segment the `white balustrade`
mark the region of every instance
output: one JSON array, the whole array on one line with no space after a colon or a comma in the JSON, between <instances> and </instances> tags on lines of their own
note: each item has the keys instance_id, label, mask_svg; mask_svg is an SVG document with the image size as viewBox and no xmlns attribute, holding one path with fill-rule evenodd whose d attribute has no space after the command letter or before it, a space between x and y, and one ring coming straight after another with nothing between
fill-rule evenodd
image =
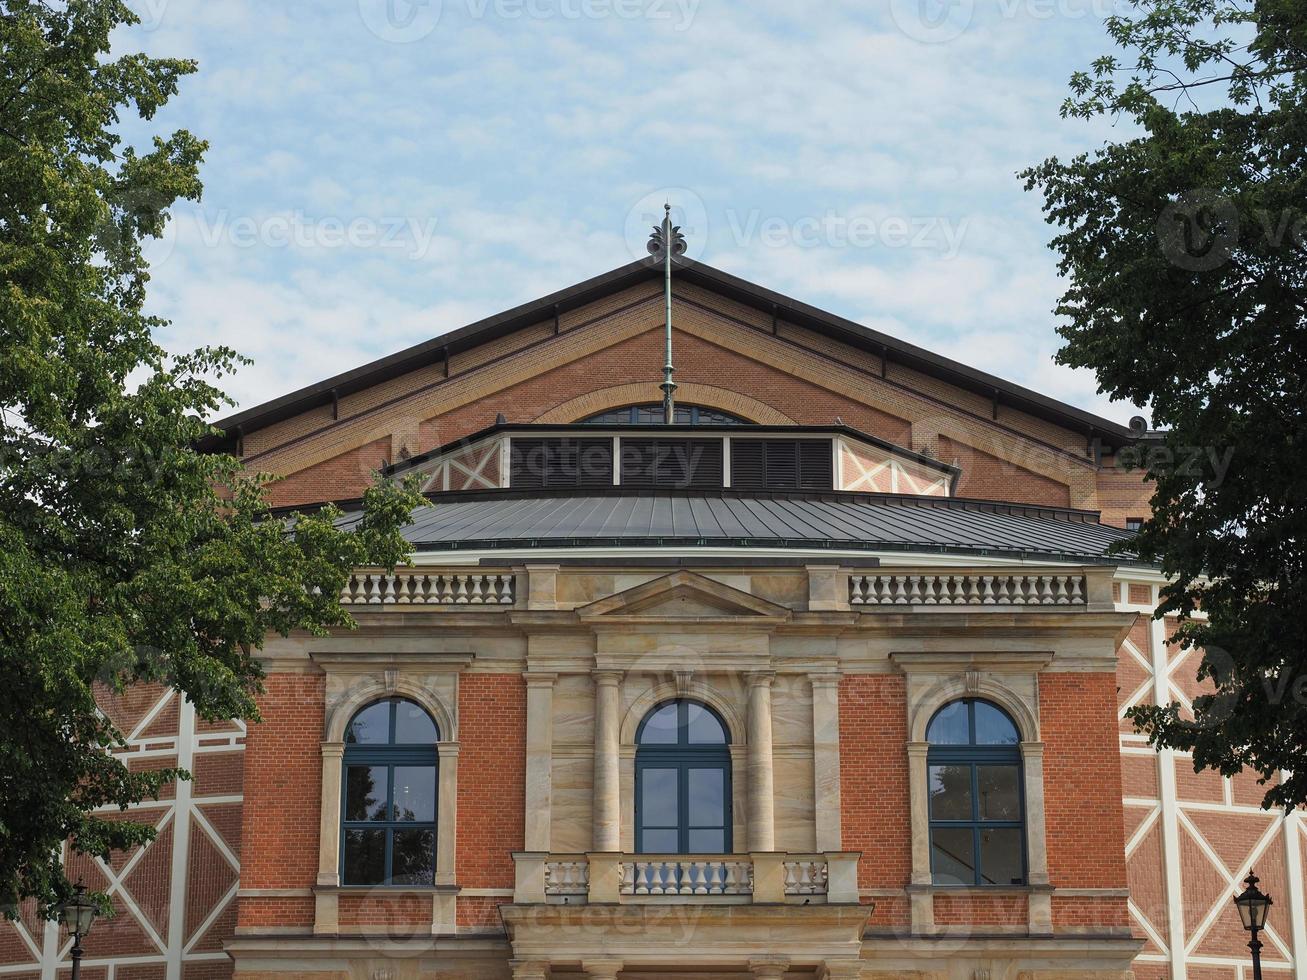
<instances>
[{"instance_id":1,"label":"white balustrade","mask_svg":"<svg viewBox=\"0 0 1307 980\"><path fill-rule=\"evenodd\" d=\"M589 891L589 866L586 858L554 860L545 862L545 894L551 896L585 896Z\"/></svg>"},{"instance_id":2,"label":"white balustrade","mask_svg":"<svg viewBox=\"0 0 1307 980\"><path fill-rule=\"evenodd\" d=\"M1085 576L1077 574L968 574L887 573L850 576L850 603L854 606L1082 606L1086 604Z\"/></svg>"},{"instance_id":3,"label":"white balustrade","mask_svg":"<svg viewBox=\"0 0 1307 980\"><path fill-rule=\"evenodd\" d=\"M827 893L828 865L825 859L818 858L806 858L795 860L789 860L784 863L784 886L786 895L823 895Z\"/></svg>"},{"instance_id":4,"label":"white balustrade","mask_svg":"<svg viewBox=\"0 0 1307 980\"><path fill-rule=\"evenodd\" d=\"M685 858L648 858L623 863L620 893L624 895L649 896L690 895L747 895L753 892L753 868L749 859Z\"/></svg>"},{"instance_id":5,"label":"white balustrade","mask_svg":"<svg viewBox=\"0 0 1307 980\"><path fill-rule=\"evenodd\" d=\"M352 573L340 595L340 603L347 605L512 605L515 600L515 576L510 573L451 572L447 573L425 572L400 569L393 573L381 571L357 571Z\"/></svg>"}]
</instances>

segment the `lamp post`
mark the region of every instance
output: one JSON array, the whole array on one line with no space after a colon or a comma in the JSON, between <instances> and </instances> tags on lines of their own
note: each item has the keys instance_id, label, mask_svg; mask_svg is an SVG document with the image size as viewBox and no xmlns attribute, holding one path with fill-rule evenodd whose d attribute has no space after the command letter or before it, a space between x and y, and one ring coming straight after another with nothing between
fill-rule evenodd
<instances>
[{"instance_id":1,"label":"lamp post","mask_svg":"<svg viewBox=\"0 0 1307 980\"><path fill-rule=\"evenodd\" d=\"M89 933L97 911L96 906L86 898L84 885L79 881L75 887L74 896L61 909L61 919L73 935L74 943L71 951L72 967L72 980L79 980L80 963L83 953L81 942L82 938Z\"/></svg>"},{"instance_id":2,"label":"lamp post","mask_svg":"<svg viewBox=\"0 0 1307 980\"><path fill-rule=\"evenodd\" d=\"M1250 869L1250 874L1245 880L1246 888L1244 892L1233 899L1239 912L1244 928L1250 932L1251 938L1248 946L1252 953L1254 980L1262 980L1260 957L1260 951L1263 945L1258 938L1258 934L1265 926L1269 909L1273 903L1271 898L1260 891L1257 886L1259 879Z\"/></svg>"}]
</instances>

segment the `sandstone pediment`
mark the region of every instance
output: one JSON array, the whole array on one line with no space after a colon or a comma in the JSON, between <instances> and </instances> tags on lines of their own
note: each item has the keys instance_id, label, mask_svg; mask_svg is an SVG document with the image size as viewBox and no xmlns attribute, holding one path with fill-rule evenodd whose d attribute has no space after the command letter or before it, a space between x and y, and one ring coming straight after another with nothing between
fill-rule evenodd
<instances>
[{"instance_id":1,"label":"sandstone pediment","mask_svg":"<svg viewBox=\"0 0 1307 980\"><path fill-rule=\"evenodd\" d=\"M770 627L789 620L791 613L789 609L691 571L681 570L578 608L577 614L582 621L594 624L717 624L744 627Z\"/></svg>"}]
</instances>

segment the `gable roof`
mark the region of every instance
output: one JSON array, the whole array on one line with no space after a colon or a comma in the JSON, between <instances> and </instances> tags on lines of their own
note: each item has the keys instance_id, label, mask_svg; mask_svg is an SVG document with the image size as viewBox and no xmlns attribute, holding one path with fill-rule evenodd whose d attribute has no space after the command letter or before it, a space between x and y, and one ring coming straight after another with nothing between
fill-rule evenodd
<instances>
[{"instance_id":1,"label":"gable roof","mask_svg":"<svg viewBox=\"0 0 1307 980\"><path fill-rule=\"evenodd\" d=\"M707 289L772 316L994 400L995 407L1005 405L1085 435L1087 440L1098 438L1111 449L1136 441L1143 433L1091 413L750 282L695 260L682 259L675 273L681 280ZM651 255L574 285L219 420L214 424L230 441L348 395L434 363L644 282L662 279L662 265Z\"/></svg>"}]
</instances>

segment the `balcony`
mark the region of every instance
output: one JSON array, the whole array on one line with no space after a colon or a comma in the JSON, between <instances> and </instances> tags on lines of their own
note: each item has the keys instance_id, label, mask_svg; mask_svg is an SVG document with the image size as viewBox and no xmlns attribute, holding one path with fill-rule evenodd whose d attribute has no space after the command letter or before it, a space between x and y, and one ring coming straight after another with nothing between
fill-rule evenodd
<instances>
[{"instance_id":1,"label":"balcony","mask_svg":"<svg viewBox=\"0 0 1307 980\"><path fill-rule=\"evenodd\" d=\"M719 855L673 855L594 852L587 854L553 854L542 852L515 852L516 875L514 904L786 904L857 904L857 852L798 854L783 852Z\"/></svg>"}]
</instances>

